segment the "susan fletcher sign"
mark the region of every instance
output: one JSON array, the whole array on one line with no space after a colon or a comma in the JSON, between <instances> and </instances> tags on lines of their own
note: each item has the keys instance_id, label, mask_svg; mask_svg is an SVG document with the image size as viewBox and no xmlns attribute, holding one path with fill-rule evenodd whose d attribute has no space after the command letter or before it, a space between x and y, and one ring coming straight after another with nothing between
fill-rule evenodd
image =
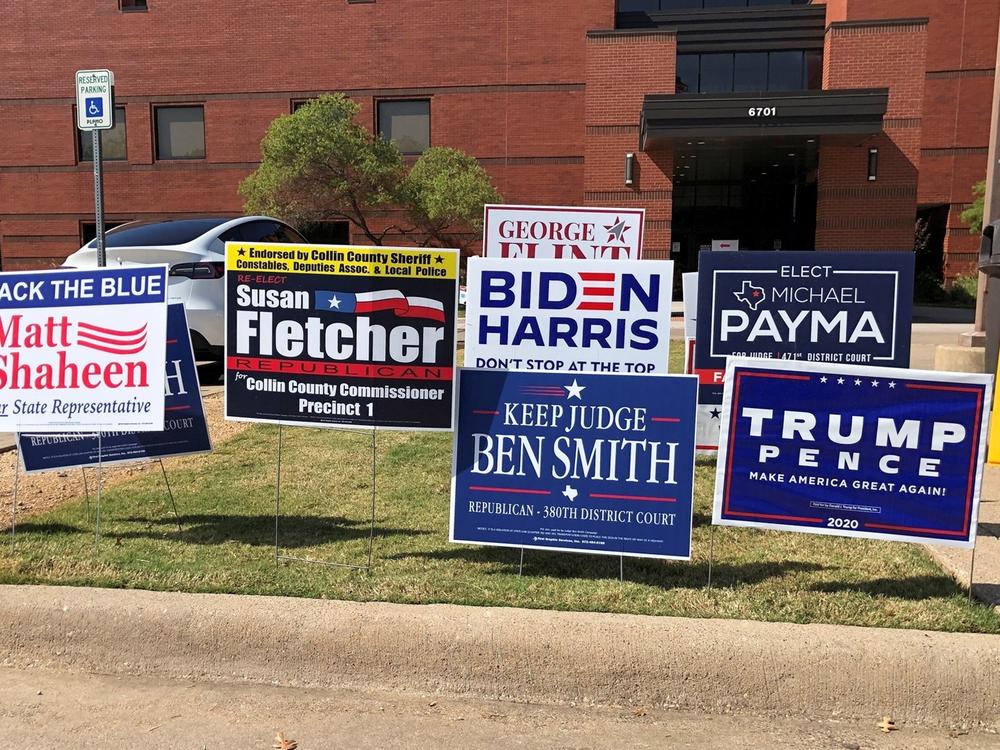
<instances>
[{"instance_id":1,"label":"susan fletcher sign","mask_svg":"<svg viewBox=\"0 0 1000 750\"><path fill-rule=\"evenodd\" d=\"M468 264L465 364L470 367L541 371L591 371L628 374L666 372L668 363L673 262L667 261L618 261L613 264L595 260L534 260L472 257Z\"/></svg>"},{"instance_id":2,"label":"susan fletcher sign","mask_svg":"<svg viewBox=\"0 0 1000 750\"><path fill-rule=\"evenodd\" d=\"M93 433L51 435L22 433L18 435L18 451L24 468L28 473L46 470L153 459L210 452L211 444L203 407L187 321L183 304L173 302L168 306L166 353L164 384L165 408L164 429L160 432L137 432L125 431L101 432L100 439Z\"/></svg>"},{"instance_id":3,"label":"susan fletcher sign","mask_svg":"<svg viewBox=\"0 0 1000 750\"><path fill-rule=\"evenodd\" d=\"M226 243L226 418L320 427L329 426L451 430L457 298L458 258L457 250L246 243Z\"/></svg>"},{"instance_id":4,"label":"susan fletcher sign","mask_svg":"<svg viewBox=\"0 0 1000 750\"><path fill-rule=\"evenodd\" d=\"M682 375L622 375L512 372L462 369L453 467L451 541L455 542L689 560L691 544L696 378Z\"/></svg>"},{"instance_id":5,"label":"susan fletcher sign","mask_svg":"<svg viewBox=\"0 0 1000 750\"><path fill-rule=\"evenodd\" d=\"M645 209L500 205L485 205L484 213L483 257L511 258L584 259L641 259Z\"/></svg>"},{"instance_id":6,"label":"susan fletcher sign","mask_svg":"<svg viewBox=\"0 0 1000 750\"><path fill-rule=\"evenodd\" d=\"M986 435L986 417L990 408L990 376L806 362L777 362L733 357L728 363L713 518L714 523L871 538L974 546Z\"/></svg>"},{"instance_id":7,"label":"susan fletcher sign","mask_svg":"<svg viewBox=\"0 0 1000 750\"><path fill-rule=\"evenodd\" d=\"M151 431L162 430L164 415L164 357L166 342L167 266L148 267L0 273L0 431L21 432Z\"/></svg>"}]
</instances>

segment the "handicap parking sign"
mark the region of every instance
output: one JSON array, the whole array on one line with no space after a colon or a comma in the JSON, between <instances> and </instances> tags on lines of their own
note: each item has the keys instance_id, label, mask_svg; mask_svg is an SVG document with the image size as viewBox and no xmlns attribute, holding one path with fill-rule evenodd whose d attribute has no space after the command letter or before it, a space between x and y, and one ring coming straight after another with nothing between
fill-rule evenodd
<instances>
[{"instance_id":1,"label":"handicap parking sign","mask_svg":"<svg viewBox=\"0 0 1000 750\"><path fill-rule=\"evenodd\" d=\"M85 105L86 116L89 118L103 118L103 100L99 97L93 97L91 98L86 98Z\"/></svg>"}]
</instances>

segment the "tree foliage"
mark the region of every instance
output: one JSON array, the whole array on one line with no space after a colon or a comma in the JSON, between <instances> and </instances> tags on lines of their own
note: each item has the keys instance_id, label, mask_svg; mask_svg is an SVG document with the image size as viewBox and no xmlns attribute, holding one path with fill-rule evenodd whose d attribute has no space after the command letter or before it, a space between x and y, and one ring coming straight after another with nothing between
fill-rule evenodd
<instances>
[{"instance_id":1,"label":"tree foliage","mask_svg":"<svg viewBox=\"0 0 1000 750\"><path fill-rule=\"evenodd\" d=\"M397 146L364 128L355 120L360 106L342 94L327 94L302 105L295 112L272 121L263 140L261 165L239 185L246 212L277 215L299 224L335 219L350 221L373 245L381 245L389 234L413 235L418 244L467 247L476 230L481 230L483 204L501 200L485 172L473 158L451 148L430 148L408 170ZM387 214L403 220L386 225L375 218Z\"/></svg>"},{"instance_id":2,"label":"tree foliage","mask_svg":"<svg viewBox=\"0 0 1000 750\"><path fill-rule=\"evenodd\" d=\"M986 185L985 180L974 184L972 188L974 200L960 215L961 220L968 225L970 233L978 235L982 233Z\"/></svg>"}]
</instances>

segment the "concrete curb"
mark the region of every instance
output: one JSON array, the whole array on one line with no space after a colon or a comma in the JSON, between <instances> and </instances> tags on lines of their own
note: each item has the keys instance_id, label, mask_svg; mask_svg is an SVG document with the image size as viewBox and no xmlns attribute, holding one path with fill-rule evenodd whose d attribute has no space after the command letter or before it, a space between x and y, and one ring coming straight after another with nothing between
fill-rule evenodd
<instances>
[{"instance_id":1,"label":"concrete curb","mask_svg":"<svg viewBox=\"0 0 1000 750\"><path fill-rule=\"evenodd\" d=\"M1000 636L878 629L432 605L405 605L223 595L200 595L60 587L4 586L0 588L0 652L4 664L101 672L304 686L359 687L466 695L542 703L563 702L676 707L714 712L734 711L862 718L890 714L897 719L933 725L974 724L995 728L1000 722Z\"/></svg>"}]
</instances>

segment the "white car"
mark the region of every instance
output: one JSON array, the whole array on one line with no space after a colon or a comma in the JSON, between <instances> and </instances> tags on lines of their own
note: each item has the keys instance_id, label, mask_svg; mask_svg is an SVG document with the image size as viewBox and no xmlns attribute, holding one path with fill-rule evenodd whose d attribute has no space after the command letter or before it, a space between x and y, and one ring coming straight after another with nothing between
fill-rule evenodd
<instances>
[{"instance_id":1,"label":"white car","mask_svg":"<svg viewBox=\"0 0 1000 750\"><path fill-rule=\"evenodd\" d=\"M213 217L142 221L131 222L111 229L105 235L107 266L130 266L148 264L169 264L169 301L184 303L196 360L222 361L224 349L224 250L226 241L306 243L306 239L284 222L264 216L237 217ZM68 257L63 266L77 268L92 268L98 266L96 238Z\"/></svg>"}]
</instances>

